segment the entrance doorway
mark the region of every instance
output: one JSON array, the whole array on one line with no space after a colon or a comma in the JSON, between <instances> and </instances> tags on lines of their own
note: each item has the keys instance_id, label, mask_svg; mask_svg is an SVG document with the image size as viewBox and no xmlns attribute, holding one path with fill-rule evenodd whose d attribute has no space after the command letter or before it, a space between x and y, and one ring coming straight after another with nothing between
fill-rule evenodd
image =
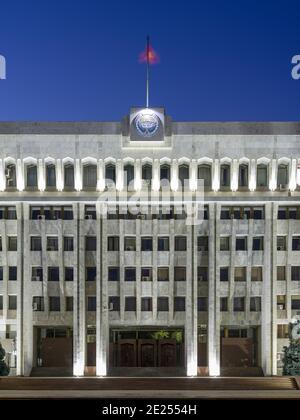
<instances>
[{"instance_id":1,"label":"entrance doorway","mask_svg":"<svg viewBox=\"0 0 300 420\"><path fill-rule=\"evenodd\" d=\"M72 329L63 327L55 328L48 327L46 328L37 328L37 367L50 368L72 368L73 364L73 338Z\"/></svg>"}]
</instances>

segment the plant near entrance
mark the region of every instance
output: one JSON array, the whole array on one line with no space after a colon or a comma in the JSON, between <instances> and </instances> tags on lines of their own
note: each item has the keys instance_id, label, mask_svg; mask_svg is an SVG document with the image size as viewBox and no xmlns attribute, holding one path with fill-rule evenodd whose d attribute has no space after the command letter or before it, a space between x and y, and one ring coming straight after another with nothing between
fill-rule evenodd
<instances>
[{"instance_id":1,"label":"plant near entrance","mask_svg":"<svg viewBox=\"0 0 300 420\"><path fill-rule=\"evenodd\" d=\"M5 361L5 357L6 353L0 342L0 376L8 376L10 371L9 367L8 366Z\"/></svg>"},{"instance_id":2,"label":"plant near entrance","mask_svg":"<svg viewBox=\"0 0 300 420\"><path fill-rule=\"evenodd\" d=\"M289 346L284 346L283 367L283 375L292 376L300 376L300 322L299 320L294 324L290 324L290 342Z\"/></svg>"},{"instance_id":3,"label":"plant near entrance","mask_svg":"<svg viewBox=\"0 0 300 420\"><path fill-rule=\"evenodd\" d=\"M177 343L181 343L183 338L182 331L174 331L158 330L160 331L156 331L152 334L152 338L156 340L171 339L177 340L176 341Z\"/></svg>"}]
</instances>

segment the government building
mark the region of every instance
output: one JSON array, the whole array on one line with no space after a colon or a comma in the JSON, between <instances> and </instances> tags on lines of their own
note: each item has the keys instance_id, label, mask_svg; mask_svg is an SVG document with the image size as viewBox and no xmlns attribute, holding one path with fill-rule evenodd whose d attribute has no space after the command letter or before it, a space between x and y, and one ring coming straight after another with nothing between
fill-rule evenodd
<instances>
[{"instance_id":1,"label":"government building","mask_svg":"<svg viewBox=\"0 0 300 420\"><path fill-rule=\"evenodd\" d=\"M133 108L121 122L0 122L0 342L6 351L12 375L58 375L93 376L145 374L158 375L281 375L283 347L288 344L289 324L300 315L300 122L173 122L163 108Z\"/></svg>"}]
</instances>

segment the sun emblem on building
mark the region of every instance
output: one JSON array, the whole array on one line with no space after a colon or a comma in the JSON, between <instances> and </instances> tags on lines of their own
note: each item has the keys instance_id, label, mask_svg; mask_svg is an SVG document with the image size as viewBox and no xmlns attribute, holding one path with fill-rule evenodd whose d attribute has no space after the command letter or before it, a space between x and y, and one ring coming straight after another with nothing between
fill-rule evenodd
<instances>
[{"instance_id":1,"label":"sun emblem on building","mask_svg":"<svg viewBox=\"0 0 300 420\"><path fill-rule=\"evenodd\" d=\"M152 111L148 110L147 110L140 112L137 116L135 122L136 128L139 133L142 137L149 138L153 137L157 131L159 127L159 119L156 114Z\"/></svg>"}]
</instances>

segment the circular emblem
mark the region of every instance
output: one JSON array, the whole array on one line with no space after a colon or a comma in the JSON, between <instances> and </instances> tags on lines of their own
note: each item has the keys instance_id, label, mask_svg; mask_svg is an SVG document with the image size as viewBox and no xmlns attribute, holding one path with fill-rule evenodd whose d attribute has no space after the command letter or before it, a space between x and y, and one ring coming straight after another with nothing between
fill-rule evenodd
<instances>
[{"instance_id":1,"label":"circular emblem","mask_svg":"<svg viewBox=\"0 0 300 420\"><path fill-rule=\"evenodd\" d=\"M155 113L150 111L143 111L137 115L135 122L136 128L140 135L147 138L154 136L157 131L159 127L159 119Z\"/></svg>"}]
</instances>

